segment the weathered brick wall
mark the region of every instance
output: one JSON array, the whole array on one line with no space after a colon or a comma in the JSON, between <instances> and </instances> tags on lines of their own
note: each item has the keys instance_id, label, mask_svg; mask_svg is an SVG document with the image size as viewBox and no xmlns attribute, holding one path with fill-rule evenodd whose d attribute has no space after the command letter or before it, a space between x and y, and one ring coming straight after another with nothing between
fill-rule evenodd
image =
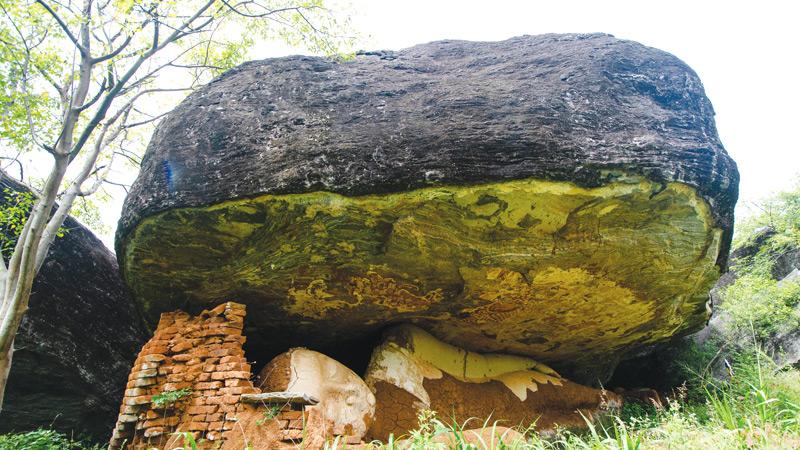
<instances>
[{"instance_id":1,"label":"weathered brick wall","mask_svg":"<svg viewBox=\"0 0 800 450\"><path fill-rule=\"evenodd\" d=\"M152 449L169 450L184 446L184 432L190 433L201 449L239 450L243 448L266 449L297 448L298 443L309 449L323 448L325 440L336 439L321 410L315 406L306 407L307 403L280 400L270 401L264 399L275 397L268 395L243 400L242 394L260 394L261 390L253 385L251 367L247 362L243 350L245 338L242 334L245 311L245 305L228 302L193 317L181 311L162 314L154 335L142 348L131 371L115 428L109 446L111 450L139 450ZM155 405L154 397L183 389L190 392L168 405ZM341 442L356 443L360 440L339 436Z\"/></svg>"},{"instance_id":2,"label":"weathered brick wall","mask_svg":"<svg viewBox=\"0 0 800 450\"><path fill-rule=\"evenodd\" d=\"M136 450L155 447L163 449L182 445L183 438L175 432L190 432L203 447L218 447L236 425L236 413L254 408L240 403L240 394L261 392L251 383L251 366L246 361L242 347L246 339L242 334L245 306L237 303L227 302L196 317L181 312L163 313L154 336L142 349L130 374L117 423L110 444L111 449L127 448ZM153 395L190 388L191 393L168 406L157 406L152 403ZM299 434L288 430L298 429L297 412L281 411L275 421L280 429L286 429L287 437Z\"/></svg>"}]
</instances>

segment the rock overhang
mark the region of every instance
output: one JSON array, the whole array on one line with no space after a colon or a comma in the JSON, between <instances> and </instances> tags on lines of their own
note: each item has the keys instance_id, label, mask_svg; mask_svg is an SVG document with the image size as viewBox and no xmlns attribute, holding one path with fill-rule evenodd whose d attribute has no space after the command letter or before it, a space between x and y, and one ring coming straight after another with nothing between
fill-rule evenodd
<instances>
[{"instance_id":1,"label":"rock overhang","mask_svg":"<svg viewBox=\"0 0 800 450\"><path fill-rule=\"evenodd\" d=\"M273 195L225 202L205 208L178 208L147 218L136 229L124 254L128 282L148 313L156 315L166 307L204 308L234 296L249 305L251 323L267 336L291 334L288 340L251 338L257 354L275 354L284 345L309 345L326 348L329 343L370 335L390 323L416 322L443 338L477 350L525 354L567 368L604 358L618 359L630 349L660 342L676 334L692 331L706 320L707 287L718 277L717 261L722 231L715 227L707 204L690 188L677 182L664 186L641 179L631 179L591 190L566 183L527 180L462 187L436 187L396 194L349 197L328 193Z\"/></svg>"},{"instance_id":2,"label":"rock overhang","mask_svg":"<svg viewBox=\"0 0 800 450\"><path fill-rule=\"evenodd\" d=\"M249 303L252 317L266 333L282 328L268 322L282 322L321 342L348 338L339 332L311 331L315 321L358 325L365 330L406 319L417 322L441 337L478 350L519 352L556 364L569 360L576 368L596 359L613 361L629 350L698 328L705 319L705 292L726 262L739 174L717 138L712 109L695 74L678 59L666 53L605 35L544 35L493 43L445 41L343 63L318 58L292 57L248 63L224 75L190 97L159 125L123 213L117 243L126 277L141 303L154 312L235 297ZM538 297L522 321L515 321L513 304ZM550 294L571 306L561 310L542 300ZM509 247L502 257L492 247L497 239ZM442 321L443 315L472 317L472 324L461 320ZM353 308L370 303L368 320ZM435 254L412 245L419 236ZM377 293L396 299L388 310ZM512 325L490 331L506 316ZM457 312L441 305L457 303L464 300ZM301 276L285 272L289 266L301 269ZM575 251L556 265L553 259ZM195 274L176 277L170 270ZM541 303L554 310L535 311ZM593 345L606 352L586 352Z\"/></svg>"}]
</instances>

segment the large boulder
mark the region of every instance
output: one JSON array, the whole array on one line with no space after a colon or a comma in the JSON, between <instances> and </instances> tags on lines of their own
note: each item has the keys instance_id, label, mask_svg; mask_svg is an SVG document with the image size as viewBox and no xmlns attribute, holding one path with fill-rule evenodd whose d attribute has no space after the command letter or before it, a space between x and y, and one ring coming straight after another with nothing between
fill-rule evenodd
<instances>
[{"instance_id":1,"label":"large boulder","mask_svg":"<svg viewBox=\"0 0 800 450\"><path fill-rule=\"evenodd\" d=\"M449 342L472 350L514 353L538 358L579 381L604 380L619 360L640 349L701 328L707 317L707 293L727 261L739 173L718 139L712 108L695 73L673 55L604 34L524 36L500 42L440 41L395 52L366 52L347 62L298 56L245 63L193 94L161 122L149 146L139 176L126 201L117 236L117 248L125 278L150 319L176 307L197 311L233 297L249 305L249 347L262 362L292 346L308 346L342 360L353 346L393 322L413 322Z\"/></svg>"},{"instance_id":2,"label":"large boulder","mask_svg":"<svg viewBox=\"0 0 800 450\"><path fill-rule=\"evenodd\" d=\"M66 233L55 241L34 283L28 309L15 340L15 351L0 422L0 433L52 427L73 436L85 436L98 442L108 439L124 389L127 374L140 347L146 338L144 324L120 276L115 257L92 232L71 217L64 222ZM0 208L15 200L15 192L29 192L28 188L1 174L0 183ZM1 230L9 236L9 230Z\"/></svg>"}]
</instances>

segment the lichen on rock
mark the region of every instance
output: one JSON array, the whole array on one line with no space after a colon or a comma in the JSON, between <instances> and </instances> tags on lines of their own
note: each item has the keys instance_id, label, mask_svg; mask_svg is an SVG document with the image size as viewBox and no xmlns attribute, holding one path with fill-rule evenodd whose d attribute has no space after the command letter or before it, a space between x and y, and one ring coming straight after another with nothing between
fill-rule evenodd
<instances>
[{"instance_id":1,"label":"lichen on rock","mask_svg":"<svg viewBox=\"0 0 800 450\"><path fill-rule=\"evenodd\" d=\"M265 298L250 308L274 319L260 325L271 326L279 316L287 329L291 323L303 330L304 345L323 345L341 335L359 336L399 319L420 323L448 341L486 351L504 351L530 355L555 363L572 366L605 354L617 358L632 346L653 343L701 323L705 318L706 287L716 279L721 230L714 227L706 204L690 189L678 183L662 186L639 178L589 190L565 183L524 180L464 187L436 187L395 194L347 197L331 193L268 195L202 208L179 208L145 219L133 235L124 255L129 280L138 298L163 300L163 287L169 279L171 299L177 305L188 299L196 305L209 305L233 293L245 298Z\"/></svg>"}]
</instances>

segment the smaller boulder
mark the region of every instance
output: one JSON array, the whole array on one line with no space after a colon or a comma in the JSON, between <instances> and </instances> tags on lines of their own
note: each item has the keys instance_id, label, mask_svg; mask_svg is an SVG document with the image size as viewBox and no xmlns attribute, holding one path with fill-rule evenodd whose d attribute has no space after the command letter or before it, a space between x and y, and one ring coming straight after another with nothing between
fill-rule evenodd
<instances>
[{"instance_id":1,"label":"smaller boulder","mask_svg":"<svg viewBox=\"0 0 800 450\"><path fill-rule=\"evenodd\" d=\"M317 400L317 404L306 408L308 415L306 430L311 430L316 436L308 436L313 440L324 440L332 436L345 436L349 442L358 442L365 436L374 416L376 403L374 395L362 379L346 366L323 354L303 348L293 348L270 361L259 374L256 384L263 392L293 392L305 394ZM307 442L307 437L303 444L313 446L313 442Z\"/></svg>"},{"instance_id":2,"label":"smaller boulder","mask_svg":"<svg viewBox=\"0 0 800 450\"><path fill-rule=\"evenodd\" d=\"M610 408L621 406L620 397L613 393L584 386L568 381L548 367L529 358L504 354L482 354L465 350L438 340L420 328L410 325L401 325L387 332L382 343L373 353L365 379L376 398L376 415L369 433L370 438L384 440L390 435L401 436L416 428L419 414L426 410L436 411L444 420L454 420L460 424L473 418L488 419L490 423L527 428L534 424L539 432L551 430L557 425L568 428L580 428L586 425L584 417L590 418Z\"/></svg>"}]
</instances>

